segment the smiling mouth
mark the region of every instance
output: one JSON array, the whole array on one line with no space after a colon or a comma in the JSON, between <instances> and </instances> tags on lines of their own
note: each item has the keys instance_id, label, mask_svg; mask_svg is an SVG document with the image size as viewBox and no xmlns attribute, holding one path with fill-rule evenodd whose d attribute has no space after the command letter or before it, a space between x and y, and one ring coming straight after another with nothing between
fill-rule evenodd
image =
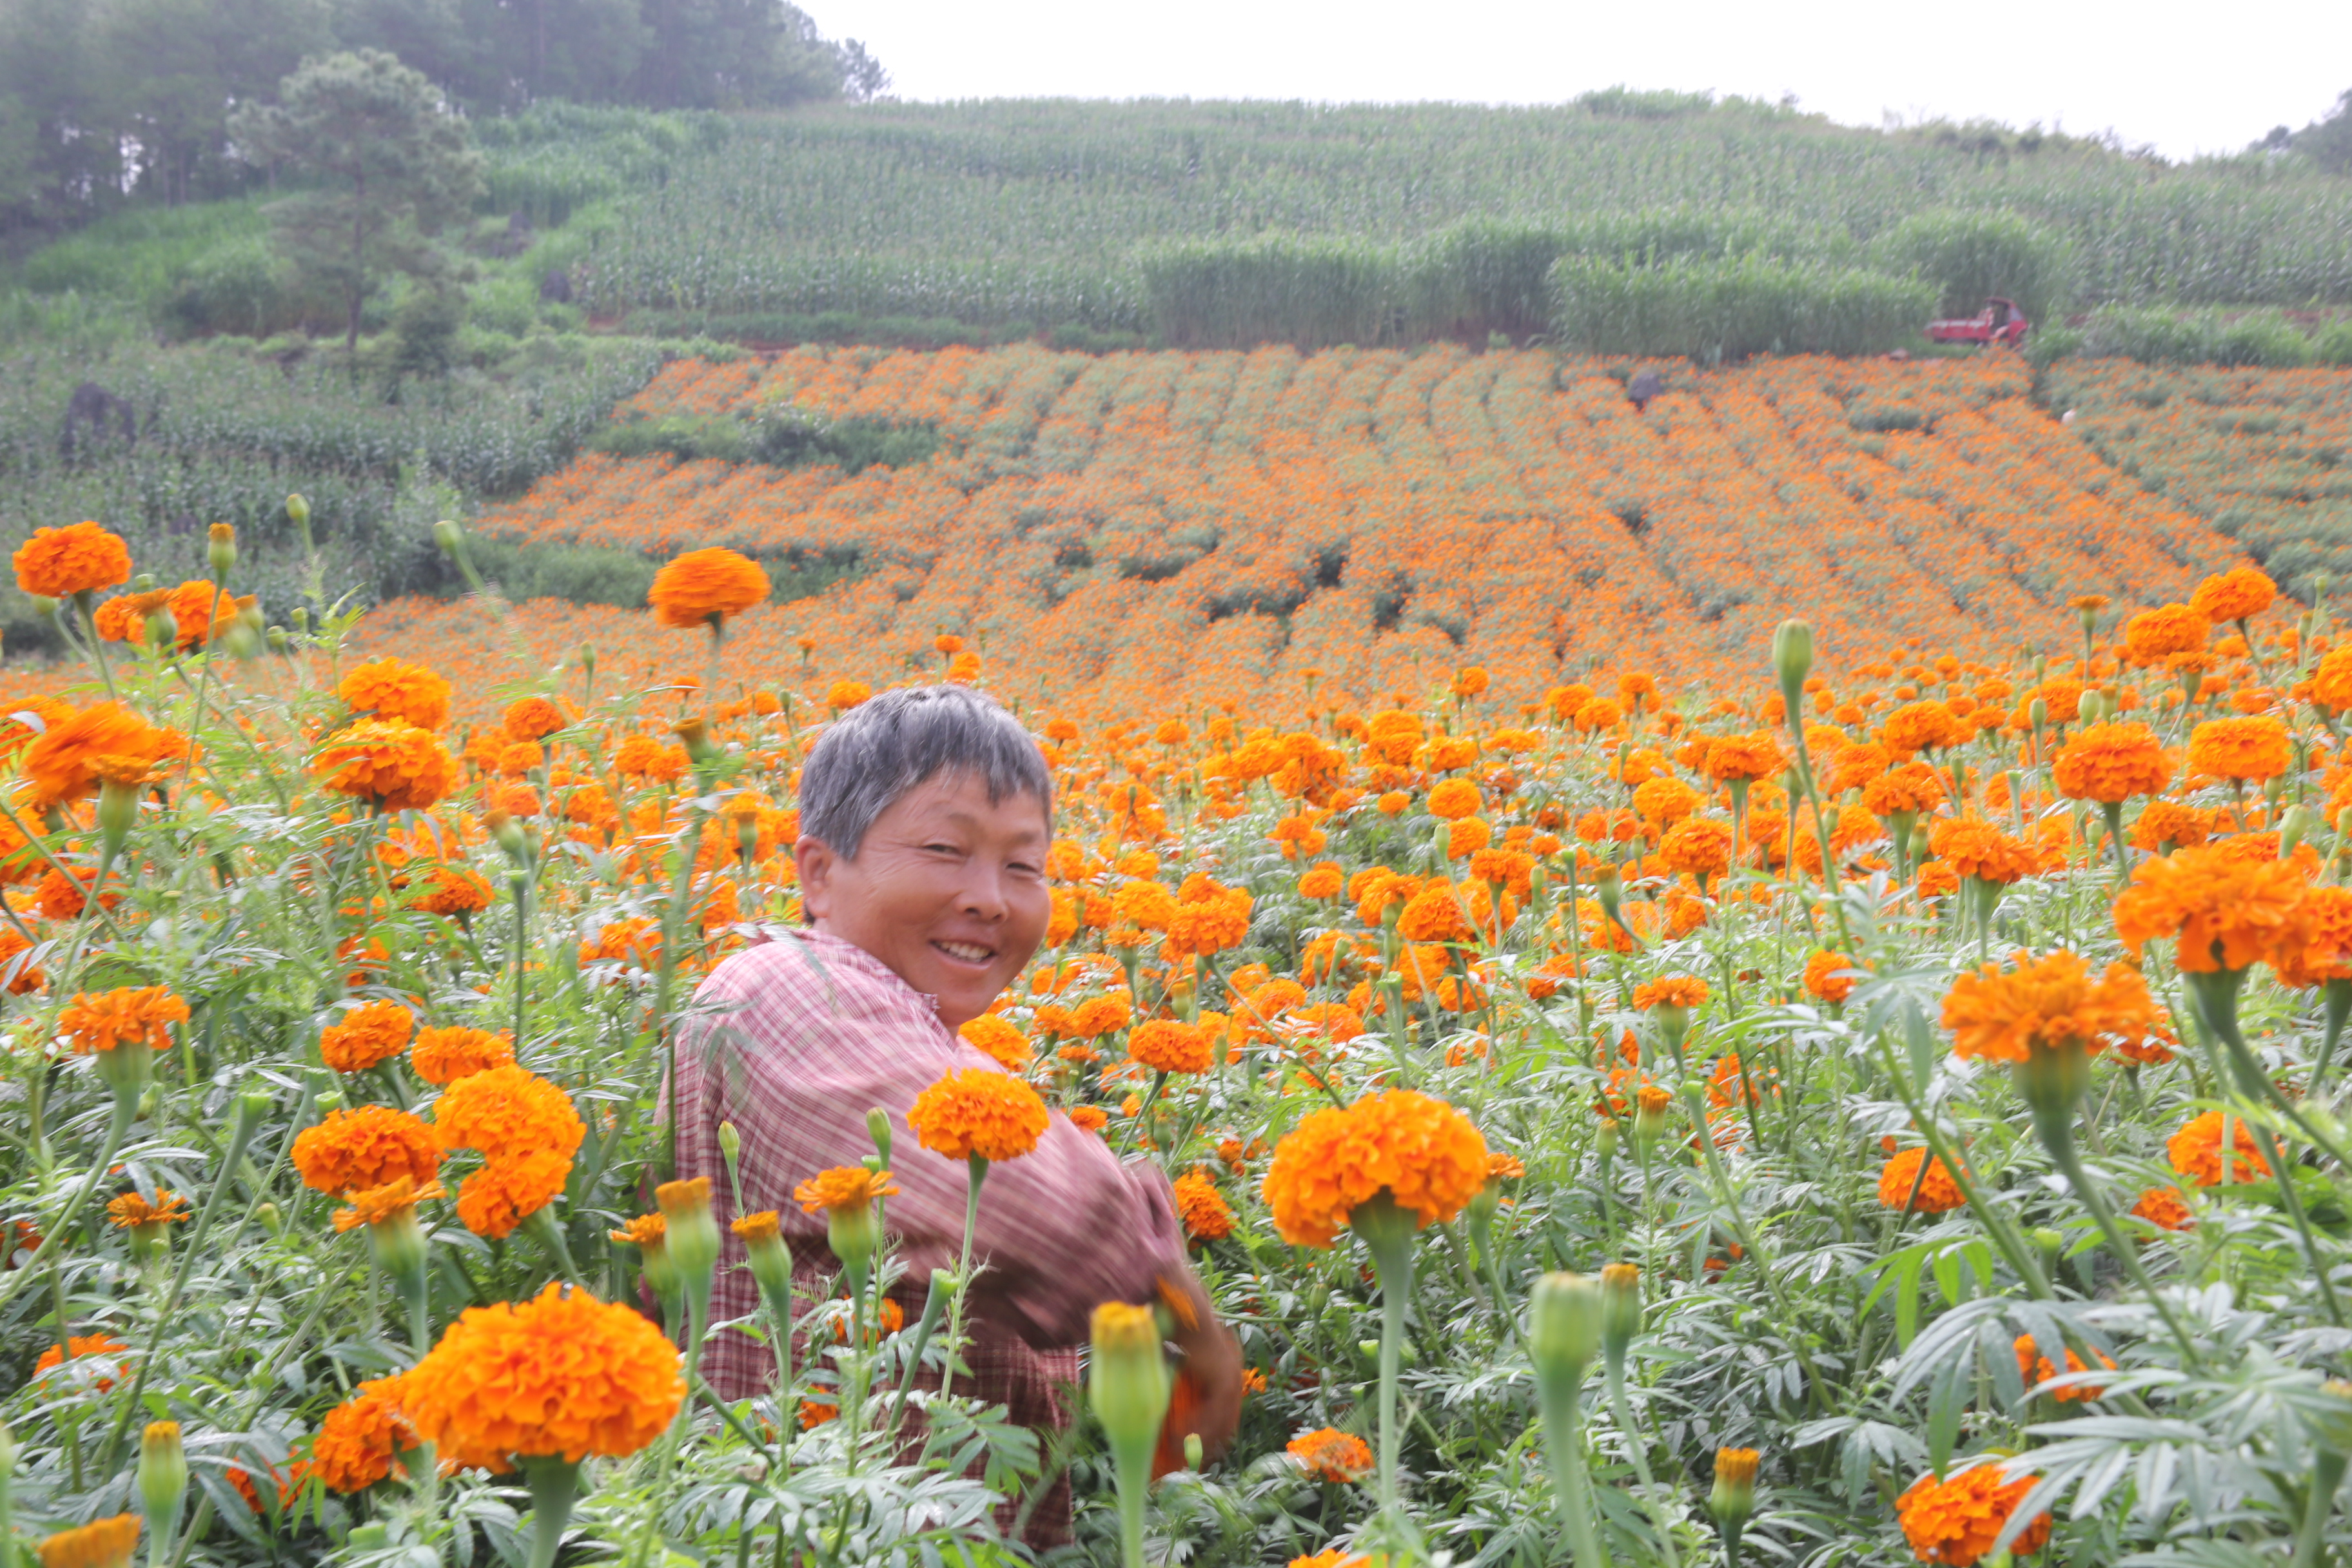
<instances>
[{"instance_id":1,"label":"smiling mouth","mask_svg":"<svg viewBox=\"0 0 2352 1568\"><path fill-rule=\"evenodd\" d=\"M933 941L929 944L937 951L957 962L975 965L984 964L995 956L995 949L975 943Z\"/></svg>"}]
</instances>

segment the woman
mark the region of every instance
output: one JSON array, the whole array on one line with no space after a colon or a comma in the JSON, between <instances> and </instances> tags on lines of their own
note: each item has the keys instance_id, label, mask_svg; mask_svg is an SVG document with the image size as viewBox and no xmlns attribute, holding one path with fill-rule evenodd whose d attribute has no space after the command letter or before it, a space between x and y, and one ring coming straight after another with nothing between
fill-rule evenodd
<instances>
[{"instance_id":1,"label":"woman","mask_svg":"<svg viewBox=\"0 0 2352 1568\"><path fill-rule=\"evenodd\" d=\"M896 1185L886 1213L907 1271L898 1300L907 1321L916 1320L930 1268L955 1265L964 1226L967 1168L920 1149L905 1119L916 1095L951 1069L997 1066L957 1034L1025 970L1052 915L1045 868L1052 835L1051 777L1037 745L999 705L965 687L945 686L887 691L844 715L823 736L803 767L796 864L808 928L759 943L722 963L698 990L689 1047L680 1056L679 1174L709 1176L722 1232L734 1209L717 1131L722 1121L737 1128L745 1206L781 1212L802 1297L815 1300L839 1266L825 1247L824 1223L789 1202L793 1187L824 1168L855 1163L872 1149L866 1113L880 1109L893 1128ZM1196 1408L1189 1422L1213 1454L1229 1439L1239 1410L1239 1352L1190 1268L1166 1177L1149 1163L1123 1168L1101 1140L1056 1113L1033 1153L992 1167L979 1208L967 1362L976 1375L955 1384L1048 1438L1069 1420L1056 1387L1074 1383L1092 1308L1104 1301L1170 1301ZM773 1352L732 1331L713 1337L703 1367L723 1397L746 1398L772 1384ZM714 1322L750 1314L757 1293L730 1233L712 1309ZM1027 1540L1041 1549L1070 1539L1068 1483L1059 1476L1030 1509Z\"/></svg>"}]
</instances>

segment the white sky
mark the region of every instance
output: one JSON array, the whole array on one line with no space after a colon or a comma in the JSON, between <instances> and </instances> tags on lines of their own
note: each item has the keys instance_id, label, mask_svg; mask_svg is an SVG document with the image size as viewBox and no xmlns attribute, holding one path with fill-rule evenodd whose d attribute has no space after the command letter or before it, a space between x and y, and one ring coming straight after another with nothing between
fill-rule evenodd
<instances>
[{"instance_id":1,"label":"white sky","mask_svg":"<svg viewBox=\"0 0 2352 1568\"><path fill-rule=\"evenodd\" d=\"M896 94L908 100L1045 96L1558 102L1613 83L1777 99L1792 91L1803 110L1875 127L1885 114L2042 123L2084 133L2112 129L2173 159L2239 149L2279 122L2297 127L2324 115L2352 81L2352 0L2288 0L2221 7L2168 0L2128 5L2077 0L1990 0L1979 5L1904 4L1899 0L1812 0L1780 5L1707 0L1627 0L1620 5L1532 0L803 0L827 34L860 37L894 75Z\"/></svg>"}]
</instances>

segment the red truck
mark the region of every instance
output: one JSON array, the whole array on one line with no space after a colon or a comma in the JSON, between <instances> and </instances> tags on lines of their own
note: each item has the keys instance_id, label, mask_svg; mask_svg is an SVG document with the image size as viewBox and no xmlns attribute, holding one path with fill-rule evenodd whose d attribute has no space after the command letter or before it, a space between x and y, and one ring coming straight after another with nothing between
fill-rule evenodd
<instances>
[{"instance_id":1,"label":"red truck","mask_svg":"<svg viewBox=\"0 0 2352 1568\"><path fill-rule=\"evenodd\" d=\"M2021 346L2030 328L2030 322L2013 301L2004 298L1991 297L1985 309L1973 318L1930 321L1927 329L1930 341L1937 342L1970 342Z\"/></svg>"}]
</instances>

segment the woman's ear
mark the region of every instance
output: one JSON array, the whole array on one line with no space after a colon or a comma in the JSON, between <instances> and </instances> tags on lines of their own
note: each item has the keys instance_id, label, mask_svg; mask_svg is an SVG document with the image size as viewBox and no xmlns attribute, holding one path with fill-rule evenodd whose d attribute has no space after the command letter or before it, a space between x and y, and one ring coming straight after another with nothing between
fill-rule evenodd
<instances>
[{"instance_id":1,"label":"woman's ear","mask_svg":"<svg viewBox=\"0 0 2352 1568\"><path fill-rule=\"evenodd\" d=\"M804 836L797 841L793 852L803 914L812 921L828 917L830 911L830 895L839 860L830 846L819 838Z\"/></svg>"}]
</instances>

